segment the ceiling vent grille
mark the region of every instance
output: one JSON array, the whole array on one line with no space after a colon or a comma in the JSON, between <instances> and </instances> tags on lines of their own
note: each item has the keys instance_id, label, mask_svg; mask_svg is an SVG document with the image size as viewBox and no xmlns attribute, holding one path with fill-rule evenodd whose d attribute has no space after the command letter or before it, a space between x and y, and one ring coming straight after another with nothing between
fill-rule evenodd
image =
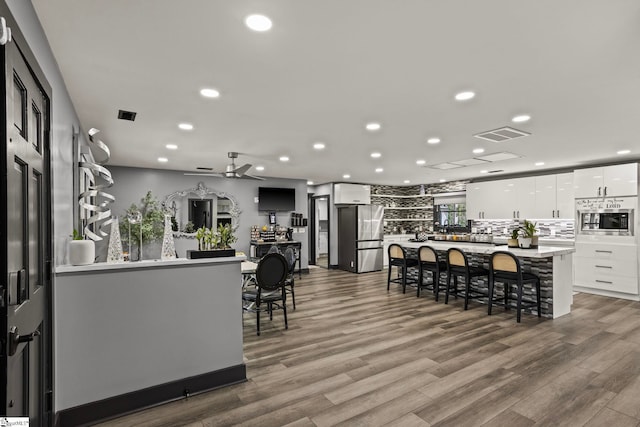
<instances>
[{"instance_id":1,"label":"ceiling vent grille","mask_svg":"<svg viewBox=\"0 0 640 427\"><path fill-rule=\"evenodd\" d=\"M197 170L211 171L214 169L211 167L196 167Z\"/></svg>"},{"instance_id":2,"label":"ceiling vent grille","mask_svg":"<svg viewBox=\"0 0 640 427\"><path fill-rule=\"evenodd\" d=\"M483 132L473 135L474 137L486 140L493 142L502 142L525 136L529 136L530 133L519 130L506 126L501 128L489 131Z\"/></svg>"},{"instance_id":3,"label":"ceiling vent grille","mask_svg":"<svg viewBox=\"0 0 640 427\"><path fill-rule=\"evenodd\" d=\"M123 110L119 110L118 113L118 119L132 121L134 121L136 117L137 113L135 112L127 111Z\"/></svg>"}]
</instances>

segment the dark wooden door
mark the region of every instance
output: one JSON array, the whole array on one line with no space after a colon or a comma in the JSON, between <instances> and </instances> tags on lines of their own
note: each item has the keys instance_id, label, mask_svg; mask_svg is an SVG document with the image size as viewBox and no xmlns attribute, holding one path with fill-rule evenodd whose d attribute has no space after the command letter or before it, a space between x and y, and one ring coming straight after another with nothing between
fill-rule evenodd
<instances>
[{"instance_id":1,"label":"dark wooden door","mask_svg":"<svg viewBox=\"0 0 640 427\"><path fill-rule=\"evenodd\" d=\"M5 115L3 123L3 150L2 173L3 177L2 196L2 271L4 277L1 314L4 332L1 373L5 380L0 386L4 416L29 416L31 426L49 425L48 394L50 390L50 327L49 320L50 306L51 212L49 138L49 119L50 97L47 92L48 84L37 77L35 64L25 45L21 45L21 38L16 34L13 41L4 45L2 54L4 69Z\"/></svg>"}]
</instances>

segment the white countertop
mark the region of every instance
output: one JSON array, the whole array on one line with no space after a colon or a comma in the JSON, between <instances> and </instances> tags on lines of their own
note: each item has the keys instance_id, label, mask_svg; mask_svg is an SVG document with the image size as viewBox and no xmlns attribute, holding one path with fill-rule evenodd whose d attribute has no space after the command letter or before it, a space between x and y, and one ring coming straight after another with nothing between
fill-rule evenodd
<instances>
[{"instance_id":1,"label":"white countertop","mask_svg":"<svg viewBox=\"0 0 640 427\"><path fill-rule=\"evenodd\" d=\"M426 245L430 246L438 250L446 250L453 247L458 248L466 252L482 254L490 254L497 251L508 251L519 257L528 258L543 258L574 253L576 249L572 246L538 246L538 248L532 249L509 248L507 245L498 245L450 241L429 241L427 242L402 242L402 246L409 248L417 248Z\"/></svg>"},{"instance_id":2,"label":"white countertop","mask_svg":"<svg viewBox=\"0 0 640 427\"><path fill-rule=\"evenodd\" d=\"M70 265L60 265L55 268L55 273L59 274L83 272L93 272L115 270L168 267L181 266L200 264L211 264L235 262L240 262L246 260L246 256L242 255L240 256L211 258L195 259L179 258L171 260L162 260L158 259L133 262L110 263L102 262L85 265L76 266Z\"/></svg>"}]
</instances>

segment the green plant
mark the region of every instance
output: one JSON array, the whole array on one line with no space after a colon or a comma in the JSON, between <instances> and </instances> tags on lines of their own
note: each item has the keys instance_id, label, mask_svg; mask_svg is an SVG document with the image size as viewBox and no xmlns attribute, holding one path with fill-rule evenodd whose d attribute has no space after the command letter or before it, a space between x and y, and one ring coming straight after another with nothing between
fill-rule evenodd
<instances>
[{"instance_id":1,"label":"green plant","mask_svg":"<svg viewBox=\"0 0 640 427\"><path fill-rule=\"evenodd\" d=\"M139 208L134 202L126 211L120 224L120 232L123 243L129 243L129 226L132 243L137 243L141 231L142 235L142 243L149 243L161 239L164 233L164 213L158 200L153 196L151 191L148 191L145 196L141 199ZM134 215L139 211L141 219L140 222L130 222L130 217Z\"/></svg>"},{"instance_id":2,"label":"green plant","mask_svg":"<svg viewBox=\"0 0 640 427\"><path fill-rule=\"evenodd\" d=\"M78 232L79 231L75 229L73 230L72 239L75 240L83 240L83 238L82 234Z\"/></svg>"},{"instance_id":3,"label":"green plant","mask_svg":"<svg viewBox=\"0 0 640 427\"><path fill-rule=\"evenodd\" d=\"M193 222L192 221L188 221L185 223L184 230L182 230L186 233L192 233L196 232L195 226Z\"/></svg>"},{"instance_id":4,"label":"green plant","mask_svg":"<svg viewBox=\"0 0 640 427\"><path fill-rule=\"evenodd\" d=\"M511 239L517 239L519 235L520 229L520 227L516 227L518 228L514 228L511 233Z\"/></svg>"},{"instance_id":5,"label":"green plant","mask_svg":"<svg viewBox=\"0 0 640 427\"><path fill-rule=\"evenodd\" d=\"M526 237L530 238L534 236L538 230L536 229L537 224L529 221L525 219L524 222L523 226L521 227L524 237Z\"/></svg>"},{"instance_id":6,"label":"green plant","mask_svg":"<svg viewBox=\"0 0 640 427\"><path fill-rule=\"evenodd\" d=\"M222 249L230 248L230 244L234 243L238 237L234 236L232 227L228 224L223 225L221 222L218 226L217 234L219 235L219 242L218 246Z\"/></svg>"}]
</instances>

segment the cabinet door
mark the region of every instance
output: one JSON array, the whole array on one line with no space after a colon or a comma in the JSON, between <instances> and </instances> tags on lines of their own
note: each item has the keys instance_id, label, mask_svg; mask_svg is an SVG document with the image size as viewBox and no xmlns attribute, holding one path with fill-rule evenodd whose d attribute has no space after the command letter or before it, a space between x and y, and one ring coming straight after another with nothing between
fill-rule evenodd
<instances>
[{"instance_id":1,"label":"cabinet door","mask_svg":"<svg viewBox=\"0 0 640 427\"><path fill-rule=\"evenodd\" d=\"M468 183L466 186L466 213L468 219L481 219L485 208L485 196L487 185L489 183Z\"/></svg>"},{"instance_id":2,"label":"cabinet door","mask_svg":"<svg viewBox=\"0 0 640 427\"><path fill-rule=\"evenodd\" d=\"M618 165L603 167L603 196L633 196L637 195L638 186L637 177L637 164L635 163L630 164Z\"/></svg>"},{"instance_id":3,"label":"cabinet door","mask_svg":"<svg viewBox=\"0 0 640 427\"><path fill-rule=\"evenodd\" d=\"M574 194L575 198L589 198L602 196L603 178L603 168L590 168L588 169L581 169L575 170L573 179L574 185Z\"/></svg>"},{"instance_id":4,"label":"cabinet door","mask_svg":"<svg viewBox=\"0 0 640 427\"><path fill-rule=\"evenodd\" d=\"M556 218L575 219L575 203L573 191L574 190L573 177L573 173L556 174Z\"/></svg>"},{"instance_id":5,"label":"cabinet door","mask_svg":"<svg viewBox=\"0 0 640 427\"><path fill-rule=\"evenodd\" d=\"M555 218L556 208L557 179L556 175L547 175L535 177L535 204L532 218Z\"/></svg>"},{"instance_id":6,"label":"cabinet door","mask_svg":"<svg viewBox=\"0 0 640 427\"><path fill-rule=\"evenodd\" d=\"M528 178L518 178L511 180L514 184L516 199L515 212L516 210L516 218L521 219L534 218L536 203L535 197L536 195L535 177L530 177Z\"/></svg>"}]
</instances>

